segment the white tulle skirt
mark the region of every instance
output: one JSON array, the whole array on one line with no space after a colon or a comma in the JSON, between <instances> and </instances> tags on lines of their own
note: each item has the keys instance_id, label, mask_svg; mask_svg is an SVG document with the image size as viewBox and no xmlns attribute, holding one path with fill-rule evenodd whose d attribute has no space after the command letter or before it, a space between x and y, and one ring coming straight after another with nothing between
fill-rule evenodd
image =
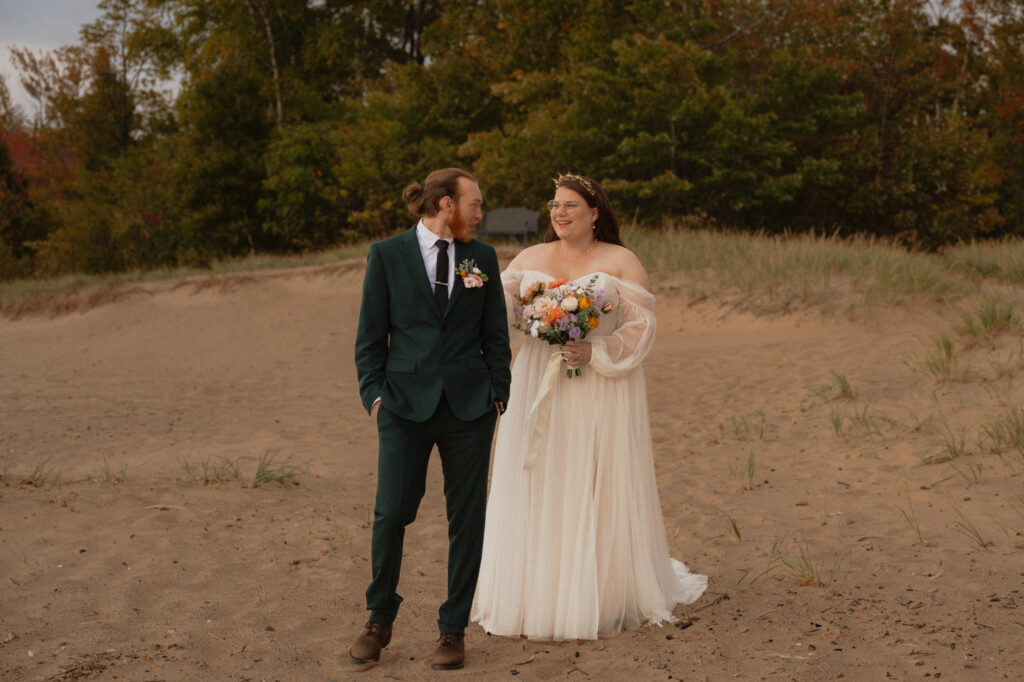
<instances>
[{"instance_id":1,"label":"white tulle skirt","mask_svg":"<svg viewBox=\"0 0 1024 682\"><path fill-rule=\"evenodd\" d=\"M706 590L707 577L690 573L682 562L670 559L655 480L644 377L641 368L621 377L610 379L587 367L582 376L555 382L549 409L546 437L532 472L522 468L529 439L527 417L554 346L527 338L513 366L512 397L497 434L481 569L471 619L493 634L548 640L594 639L611 636L645 622L671 621L675 605L693 603Z\"/></svg>"}]
</instances>

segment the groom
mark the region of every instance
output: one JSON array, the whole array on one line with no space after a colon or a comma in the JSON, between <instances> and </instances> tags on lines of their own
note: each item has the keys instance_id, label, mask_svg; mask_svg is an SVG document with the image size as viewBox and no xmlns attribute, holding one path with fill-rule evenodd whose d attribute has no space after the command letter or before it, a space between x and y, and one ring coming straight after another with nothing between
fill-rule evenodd
<instances>
[{"instance_id":1,"label":"groom","mask_svg":"<svg viewBox=\"0 0 1024 682\"><path fill-rule=\"evenodd\" d=\"M474 176L455 167L431 172L423 186L413 182L402 195L419 221L411 230L372 245L368 255L355 351L361 398L371 416L376 416L379 435L378 478L372 539L372 580L366 592L369 621L349 650L350 661L359 665L379 660L381 650L388 645L401 598L396 591L400 575L405 527L414 521L424 491L428 460L436 444L442 464L449 531L447 600L439 608L439 644L432 658L432 669L461 669L465 656L463 639L478 576L482 545L490 448L497 415L503 411L509 395L511 357L504 299L496 253L492 247L471 239L472 227L482 219L482 195Z\"/></svg>"}]
</instances>

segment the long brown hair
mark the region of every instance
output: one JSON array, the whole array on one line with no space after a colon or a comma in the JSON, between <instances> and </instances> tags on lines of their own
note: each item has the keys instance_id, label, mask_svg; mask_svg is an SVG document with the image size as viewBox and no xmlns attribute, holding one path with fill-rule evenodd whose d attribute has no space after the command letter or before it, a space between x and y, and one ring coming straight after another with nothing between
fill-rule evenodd
<instances>
[{"instance_id":1,"label":"long brown hair","mask_svg":"<svg viewBox=\"0 0 1024 682\"><path fill-rule=\"evenodd\" d=\"M422 186L417 182L413 182L403 190L402 196L410 211L418 217L432 217L440 211L440 200L446 196L457 199L459 192L459 178L465 178L478 185L476 178L466 171L458 168L447 168L431 172Z\"/></svg>"},{"instance_id":2,"label":"long brown hair","mask_svg":"<svg viewBox=\"0 0 1024 682\"><path fill-rule=\"evenodd\" d=\"M620 236L620 229L619 224L606 193L599 183L591 178L573 174L566 174L558 177L555 181L556 188L564 187L574 191L582 196L590 208L598 208L598 216L594 226L594 235L597 240L623 246ZM560 239L549 221L545 242L550 242Z\"/></svg>"}]
</instances>

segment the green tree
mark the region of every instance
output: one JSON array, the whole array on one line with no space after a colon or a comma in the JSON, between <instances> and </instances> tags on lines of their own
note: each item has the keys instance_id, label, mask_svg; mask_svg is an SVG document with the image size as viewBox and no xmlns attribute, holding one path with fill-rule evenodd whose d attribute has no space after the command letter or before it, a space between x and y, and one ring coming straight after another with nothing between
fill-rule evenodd
<instances>
[{"instance_id":1,"label":"green tree","mask_svg":"<svg viewBox=\"0 0 1024 682\"><path fill-rule=\"evenodd\" d=\"M864 96L865 108L845 163L847 198L838 214L839 222L852 230L897 236L910 245L933 248L951 239L984 236L1003 220L997 211L991 211L995 176L988 167L988 135L964 107L963 94L977 84L968 68L971 56L963 50L960 27L930 13L926 2L904 0L881 6L866 1L845 7L842 17L855 30L843 32L837 48L851 64L849 87Z\"/></svg>"},{"instance_id":2,"label":"green tree","mask_svg":"<svg viewBox=\"0 0 1024 682\"><path fill-rule=\"evenodd\" d=\"M0 129L5 130L11 130L18 129L24 126L24 117L19 107L13 103L5 76L0 73Z\"/></svg>"},{"instance_id":3,"label":"green tree","mask_svg":"<svg viewBox=\"0 0 1024 682\"><path fill-rule=\"evenodd\" d=\"M173 130L171 95L167 81L174 74L167 54L174 54L174 37L165 28L166 13L153 0L101 0L97 6L103 13L96 21L81 28L82 44L99 55L93 59L98 63L92 70L94 79L105 77L118 83L117 102L110 95L106 103L111 111L111 116L121 119L120 127L136 138L159 135Z\"/></svg>"},{"instance_id":4,"label":"green tree","mask_svg":"<svg viewBox=\"0 0 1024 682\"><path fill-rule=\"evenodd\" d=\"M11 155L6 131L0 127L0 282L30 275L32 268L32 253L27 243L42 236L38 233L39 222L36 218L34 207L28 196L27 181L16 169Z\"/></svg>"},{"instance_id":5,"label":"green tree","mask_svg":"<svg viewBox=\"0 0 1024 682\"><path fill-rule=\"evenodd\" d=\"M277 249L310 249L323 248L342 241L345 235L344 216L336 180L334 176L336 155L332 133L335 128L334 124L306 124L289 126L271 143L264 157L266 168L265 193L258 203L264 216L263 229L267 236L267 242Z\"/></svg>"},{"instance_id":6,"label":"green tree","mask_svg":"<svg viewBox=\"0 0 1024 682\"><path fill-rule=\"evenodd\" d=\"M405 184L442 165L468 166L481 178L488 204L541 206L551 193L550 179L565 170L590 174L605 183L620 214L653 223L699 212L729 227L772 231L826 229L887 235L917 247L935 248L952 240L1020 233L1024 214L1024 19L1016 0L850 0L766 2L759 0L569 0L317 0L102 0L103 17L82 29L82 43L49 53L13 52L24 84L36 104L32 122L18 120L0 88L0 116L28 134L41 155L19 155L21 190L33 228L9 227L8 242L8 259L49 272L193 263L255 251L319 248L356 237L385 235L412 222L398 195ZM182 85L173 106L161 83L173 75Z\"/></svg>"},{"instance_id":7,"label":"green tree","mask_svg":"<svg viewBox=\"0 0 1024 682\"><path fill-rule=\"evenodd\" d=\"M485 27L479 37L473 32L465 40L464 54L481 63L490 77L485 99L494 118L468 131L461 153L471 158L487 186L489 199L498 204L539 206L551 194L551 177L570 169L605 179L601 161L613 151L618 141L630 133L628 104L618 98L628 86L615 74L614 38L635 29L637 23L621 3L607 2L552 3L535 0L512 0L494 4L499 14L491 20L471 23Z\"/></svg>"},{"instance_id":8,"label":"green tree","mask_svg":"<svg viewBox=\"0 0 1024 682\"><path fill-rule=\"evenodd\" d=\"M1005 221L1000 232L1021 234L1024 230L1024 15L1019 2L1012 0L979 0L971 3L963 3L964 51L972 50L970 63L976 72L974 82L985 86L967 89L964 94L969 114L976 116L979 125L991 131L989 158L998 177L998 198L995 205Z\"/></svg>"},{"instance_id":9,"label":"green tree","mask_svg":"<svg viewBox=\"0 0 1024 682\"><path fill-rule=\"evenodd\" d=\"M224 61L217 68L196 75L180 99L180 118L183 129L173 161L171 191L174 203L170 219L175 223L179 236L179 260L184 263L201 264L217 257L241 255L258 249L263 232L258 206L265 174L263 156L270 138L272 126L265 103L259 92L260 81L244 62Z\"/></svg>"}]
</instances>

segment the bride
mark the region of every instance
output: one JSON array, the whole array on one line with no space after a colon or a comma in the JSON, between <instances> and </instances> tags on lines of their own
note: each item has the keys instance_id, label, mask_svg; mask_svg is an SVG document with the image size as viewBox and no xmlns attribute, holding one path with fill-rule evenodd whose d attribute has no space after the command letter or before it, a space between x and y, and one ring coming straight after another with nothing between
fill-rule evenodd
<instances>
[{"instance_id":1,"label":"bride","mask_svg":"<svg viewBox=\"0 0 1024 682\"><path fill-rule=\"evenodd\" d=\"M611 636L645 622L672 621L675 604L691 604L705 591L708 580L669 556L655 480L642 361L652 348L655 333L654 300L646 272L636 256L621 244L618 224L603 188L591 178L565 174L557 179L547 240L520 253L502 275L511 322L523 322L516 317L516 299L537 286L561 279L591 288L611 308L583 340L567 342L561 349L540 339L526 338L513 367L511 401L498 429L486 519L483 555L471 619L493 634L548 640L594 639ZM566 377L565 367L581 369L579 376Z\"/></svg>"}]
</instances>

